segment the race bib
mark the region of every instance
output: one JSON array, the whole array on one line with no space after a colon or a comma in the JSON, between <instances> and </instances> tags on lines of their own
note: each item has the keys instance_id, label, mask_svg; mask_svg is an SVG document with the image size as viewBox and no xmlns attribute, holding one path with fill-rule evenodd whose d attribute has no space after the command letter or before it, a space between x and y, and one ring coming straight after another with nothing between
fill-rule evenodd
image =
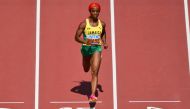
<instances>
[{"instance_id":1,"label":"race bib","mask_svg":"<svg viewBox=\"0 0 190 109\"><path fill-rule=\"evenodd\" d=\"M101 45L101 39L99 35L87 35L87 40L90 44L95 45Z\"/></svg>"}]
</instances>

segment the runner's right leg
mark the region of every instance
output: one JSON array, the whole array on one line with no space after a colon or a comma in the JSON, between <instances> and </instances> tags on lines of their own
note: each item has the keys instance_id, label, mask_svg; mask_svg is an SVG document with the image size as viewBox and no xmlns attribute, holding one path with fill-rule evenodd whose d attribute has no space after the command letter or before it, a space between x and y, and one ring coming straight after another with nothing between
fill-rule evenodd
<instances>
[{"instance_id":1,"label":"runner's right leg","mask_svg":"<svg viewBox=\"0 0 190 109\"><path fill-rule=\"evenodd\" d=\"M91 56L83 56L83 68L85 72L88 72L90 69L90 62Z\"/></svg>"}]
</instances>

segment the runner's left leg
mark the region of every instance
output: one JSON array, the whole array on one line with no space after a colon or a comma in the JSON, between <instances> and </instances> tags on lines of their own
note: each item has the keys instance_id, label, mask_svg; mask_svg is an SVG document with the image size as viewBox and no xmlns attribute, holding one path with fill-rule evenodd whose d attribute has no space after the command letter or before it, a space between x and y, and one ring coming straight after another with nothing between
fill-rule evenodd
<instances>
[{"instance_id":1,"label":"runner's left leg","mask_svg":"<svg viewBox=\"0 0 190 109\"><path fill-rule=\"evenodd\" d=\"M96 90L98 82L98 74L101 62L101 52L95 52L92 56L90 61L91 63L91 76L92 74L91 85L92 95L95 95Z\"/></svg>"}]
</instances>

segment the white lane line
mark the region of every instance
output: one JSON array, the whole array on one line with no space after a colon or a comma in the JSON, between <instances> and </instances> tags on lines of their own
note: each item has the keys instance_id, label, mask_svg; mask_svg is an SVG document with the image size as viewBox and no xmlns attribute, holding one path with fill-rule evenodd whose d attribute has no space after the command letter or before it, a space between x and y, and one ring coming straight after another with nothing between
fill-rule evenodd
<instances>
[{"instance_id":1,"label":"white lane line","mask_svg":"<svg viewBox=\"0 0 190 109\"><path fill-rule=\"evenodd\" d=\"M129 101L129 103L152 103L150 102L154 103L158 102L159 103L180 103L182 101Z\"/></svg>"},{"instance_id":2,"label":"white lane line","mask_svg":"<svg viewBox=\"0 0 190 109\"><path fill-rule=\"evenodd\" d=\"M188 0L184 0L184 6L185 12L185 16L186 30L187 41L188 55L188 59L189 69L189 73L190 71L190 32L189 28L190 30L189 25L189 19L188 6Z\"/></svg>"},{"instance_id":3,"label":"white lane line","mask_svg":"<svg viewBox=\"0 0 190 109\"><path fill-rule=\"evenodd\" d=\"M155 107L151 107L153 106L149 107L148 105L147 109L161 109L163 108Z\"/></svg>"},{"instance_id":4,"label":"white lane line","mask_svg":"<svg viewBox=\"0 0 190 109\"><path fill-rule=\"evenodd\" d=\"M0 104L23 104L25 102L0 102ZM1 108L0 107L0 109L1 109Z\"/></svg>"},{"instance_id":5,"label":"white lane line","mask_svg":"<svg viewBox=\"0 0 190 109\"><path fill-rule=\"evenodd\" d=\"M1 109L12 109L10 108L0 108Z\"/></svg>"},{"instance_id":6,"label":"white lane line","mask_svg":"<svg viewBox=\"0 0 190 109\"><path fill-rule=\"evenodd\" d=\"M95 107L78 107L75 109L95 109ZM62 108L58 108L61 109L72 109L72 107L60 107Z\"/></svg>"},{"instance_id":7,"label":"white lane line","mask_svg":"<svg viewBox=\"0 0 190 109\"><path fill-rule=\"evenodd\" d=\"M113 80L113 101L114 109L117 109L117 77L116 73L117 75L116 70L116 54L115 39L115 21L114 6L114 0L110 0L110 5L111 19L111 35L112 49L112 66L113 74L112 72Z\"/></svg>"},{"instance_id":8,"label":"white lane line","mask_svg":"<svg viewBox=\"0 0 190 109\"><path fill-rule=\"evenodd\" d=\"M60 107L62 108L58 108L61 109L72 109L72 107Z\"/></svg>"},{"instance_id":9,"label":"white lane line","mask_svg":"<svg viewBox=\"0 0 190 109\"><path fill-rule=\"evenodd\" d=\"M40 0L36 0L36 55L35 70L35 109L39 109L39 65L40 61L39 63L40 59L40 2L41 2Z\"/></svg>"},{"instance_id":10,"label":"white lane line","mask_svg":"<svg viewBox=\"0 0 190 109\"><path fill-rule=\"evenodd\" d=\"M48 103L55 104L85 104L90 102L88 101L52 101ZM102 101L96 101L96 103L102 103Z\"/></svg>"}]
</instances>

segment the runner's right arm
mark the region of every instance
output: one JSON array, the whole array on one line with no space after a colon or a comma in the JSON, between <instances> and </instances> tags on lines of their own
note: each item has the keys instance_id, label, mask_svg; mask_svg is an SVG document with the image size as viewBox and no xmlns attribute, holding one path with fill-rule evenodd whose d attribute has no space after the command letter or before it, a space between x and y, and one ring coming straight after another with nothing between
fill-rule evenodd
<instances>
[{"instance_id":1,"label":"runner's right arm","mask_svg":"<svg viewBox=\"0 0 190 109\"><path fill-rule=\"evenodd\" d=\"M81 38L80 37L84 30L86 26L86 22L84 21L80 23L75 35L75 41L76 41L82 44L87 44L87 42Z\"/></svg>"}]
</instances>

